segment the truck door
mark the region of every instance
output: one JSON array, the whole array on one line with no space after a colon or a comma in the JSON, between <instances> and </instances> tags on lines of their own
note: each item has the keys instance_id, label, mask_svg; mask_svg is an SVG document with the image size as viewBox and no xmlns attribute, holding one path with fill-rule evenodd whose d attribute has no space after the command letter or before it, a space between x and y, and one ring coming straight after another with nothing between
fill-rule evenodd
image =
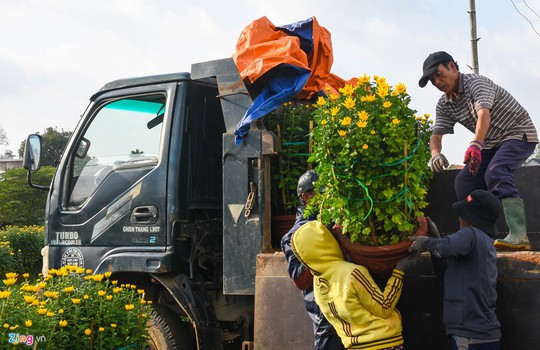
<instances>
[{"instance_id":1,"label":"truck door","mask_svg":"<svg viewBox=\"0 0 540 350\"><path fill-rule=\"evenodd\" d=\"M49 246L89 246L145 246L155 249L166 245L165 225L166 173L167 162L161 146L166 140L163 125L167 111L166 105L167 93L140 93L129 95L98 100L81 122L71 143L71 148L60 167L63 173L57 174L60 191L57 198L52 193L49 227ZM94 251L88 258L100 260L99 253Z\"/></svg>"}]
</instances>

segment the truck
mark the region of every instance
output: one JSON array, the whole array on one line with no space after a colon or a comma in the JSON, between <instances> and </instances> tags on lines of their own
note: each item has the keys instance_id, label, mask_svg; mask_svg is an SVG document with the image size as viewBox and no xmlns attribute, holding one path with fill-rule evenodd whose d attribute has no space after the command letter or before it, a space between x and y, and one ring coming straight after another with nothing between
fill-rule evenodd
<instances>
[{"instance_id":1,"label":"truck","mask_svg":"<svg viewBox=\"0 0 540 350\"><path fill-rule=\"evenodd\" d=\"M115 279L144 289L146 299L153 302L148 349L312 349L312 331L299 291L294 289L285 271L285 259L272 244L270 195L271 159L277 151L275 135L266 129L262 120L253 121L242 143L236 144L234 130L253 101L231 57L193 64L190 72L168 74L116 80L106 84L93 95L65 148L50 186L34 184L30 175L40 167L41 140L39 135L29 135L26 144L23 163L28 172L29 185L48 190L45 219L45 245L42 251L44 271L68 265L80 266L98 273L111 272ZM441 344L445 338L440 321L442 296L427 256L423 256L412 283L406 284L400 308L407 323L404 332L411 349L448 348ZM452 171L438 177L434 189L445 195L430 194L436 203L432 216L443 230L456 224L447 214L451 208ZM519 261L503 276L512 283L513 270L522 271L514 277L519 281L532 280L528 285L521 284L534 303L539 297L534 291L540 280L535 273L540 256L535 255L526 262L534 265L520 268ZM526 312L528 303L520 307L507 307L507 317L513 321L516 313ZM524 344L533 344L531 340L519 328L512 336L522 339ZM511 283L504 297L510 301L517 287ZM537 314L525 319L531 328L539 321ZM426 334L430 335L429 343L416 341ZM530 192L537 198L537 190Z\"/></svg>"}]
</instances>

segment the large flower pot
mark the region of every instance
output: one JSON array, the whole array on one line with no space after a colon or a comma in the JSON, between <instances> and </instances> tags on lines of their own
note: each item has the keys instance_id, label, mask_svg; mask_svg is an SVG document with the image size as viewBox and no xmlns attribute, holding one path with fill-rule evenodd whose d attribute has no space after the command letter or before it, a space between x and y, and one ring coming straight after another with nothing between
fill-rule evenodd
<instances>
[{"instance_id":1,"label":"large flower pot","mask_svg":"<svg viewBox=\"0 0 540 350\"><path fill-rule=\"evenodd\" d=\"M336 238L346 256L346 259L357 264L365 266L372 274L381 277L388 277L398 261L405 257L409 254L408 249L412 242L410 241L403 241L396 244L384 246L367 246L356 243L352 243L347 236L337 233ZM426 217L422 217L418 219L418 228L413 236L426 236L428 230Z\"/></svg>"}]
</instances>

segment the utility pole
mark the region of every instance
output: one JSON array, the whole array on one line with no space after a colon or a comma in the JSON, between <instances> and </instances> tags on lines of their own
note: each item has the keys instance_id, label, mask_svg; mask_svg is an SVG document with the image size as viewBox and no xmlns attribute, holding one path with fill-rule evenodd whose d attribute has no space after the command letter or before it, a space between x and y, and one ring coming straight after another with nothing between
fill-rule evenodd
<instances>
[{"instance_id":1,"label":"utility pole","mask_svg":"<svg viewBox=\"0 0 540 350\"><path fill-rule=\"evenodd\" d=\"M479 74L479 67L478 58L477 43L480 38L477 38L476 19L475 0L469 0L469 11L470 25L471 37L472 59L472 65L473 63L472 69L474 74Z\"/></svg>"}]
</instances>

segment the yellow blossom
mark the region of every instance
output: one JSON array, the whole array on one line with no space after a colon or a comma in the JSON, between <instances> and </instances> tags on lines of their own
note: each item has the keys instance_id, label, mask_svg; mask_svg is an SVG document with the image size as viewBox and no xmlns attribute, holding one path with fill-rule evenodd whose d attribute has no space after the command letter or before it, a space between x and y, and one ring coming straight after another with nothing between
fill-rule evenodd
<instances>
[{"instance_id":1,"label":"yellow blossom","mask_svg":"<svg viewBox=\"0 0 540 350\"><path fill-rule=\"evenodd\" d=\"M110 278L110 277L112 274L112 272L105 272L104 274L105 278Z\"/></svg>"},{"instance_id":2,"label":"yellow blossom","mask_svg":"<svg viewBox=\"0 0 540 350\"><path fill-rule=\"evenodd\" d=\"M365 150L367 150L369 146L366 144L365 144L361 147Z\"/></svg>"},{"instance_id":3,"label":"yellow blossom","mask_svg":"<svg viewBox=\"0 0 540 350\"><path fill-rule=\"evenodd\" d=\"M85 300L89 299L89 297L86 293L83 297L84 300L85 298Z\"/></svg>"},{"instance_id":4,"label":"yellow blossom","mask_svg":"<svg viewBox=\"0 0 540 350\"><path fill-rule=\"evenodd\" d=\"M103 327L99 327L98 330L100 332L102 332L106 329Z\"/></svg>"},{"instance_id":5,"label":"yellow blossom","mask_svg":"<svg viewBox=\"0 0 540 350\"><path fill-rule=\"evenodd\" d=\"M392 122L395 126L396 125L400 123L399 119L395 118L392 120Z\"/></svg>"},{"instance_id":6,"label":"yellow blossom","mask_svg":"<svg viewBox=\"0 0 540 350\"><path fill-rule=\"evenodd\" d=\"M392 105L393 104L389 101L385 101L383 104L383 107L386 108L390 108Z\"/></svg>"},{"instance_id":7,"label":"yellow blossom","mask_svg":"<svg viewBox=\"0 0 540 350\"><path fill-rule=\"evenodd\" d=\"M0 294L0 299L6 299L10 297L11 293L11 291L1 291Z\"/></svg>"},{"instance_id":8,"label":"yellow blossom","mask_svg":"<svg viewBox=\"0 0 540 350\"><path fill-rule=\"evenodd\" d=\"M330 100L335 100L340 97L339 96L339 95L332 93L330 94L329 95Z\"/></svg>"},{"instance_id":9,"label":"yellow blossom","mask_svg":"<svg viewBox=\"0 0 540 350\"><path fill-rule=\"evenodd\" d=\"M63 314L64 312L64 311L62 308L58 310L58 314Z\"/></svg>"},{"instance_id":10,"label":"yellow blossom","mask_svg":"<svg viewBox=\"0 0 540 350\"><path fill-rule=\"evenodd\" d=\"M45 315L47 313L47 309L43 308L39 308L38 310L38 314L41 315Z\"/></svg>"},{"instance_id":11,"label":"yellow blossom","mask_svg":"<svg viewBox=\"0 0 540 350\"><path fill-rule=\"evenodd\" d=\"M336 116L340 110L340 107L339 106L335 106L331 108L331 114L332 116Z\"/></svg>"},{"instance_id":12,"label":"yellow blossom","mask_svg":"<svg viewBox=\"0 0 540 350\"><path fill-rule=\"evenodd\" d=\"M370 103L375 101L376 100L376 96L372 94L370 94L366 96L362 96L361 101L364 102L370 102Z\"/></svg>"},{"instance_id":13,"label":"yellow blossom","mask_svg":"<svg viewBox=\"0 0 540 350\"><path fill-rule=\"evenodd\" d=\"M322 106L326 104L326 101L324 97L320 96L319 96L316 103L318 106Z\"/></svg>"},{"instance_id":14,"label":"yellow blossom","mask_svg":"<svg viewBox=\"0 0 540 350\"><path fill-rule=\"evenodd\" d=\"M92 270L88 268L88 270L87 268L85 272L87 273L85 274L91 274L92 272Z\"/></svg>"},{"instance_id":15,"label":"yellow blossom","mask_svg":"<svg viewBox=\"0 0 540 350\"><path fill-rule=\"evenodd\" d=\"M406 92L406 85L400 82L394 86L394 92L397 94L405 94Z\"/></svg>"},{"instance_id":16,"label":"yellow blossom","mask_svg":"<svg viewBox=\"0 0 540 350\"><path fill-rule=\"evenodd\" d=\"M62 327L66 327L68 323L67 320L60 320L59 322L59 326Z\"/></svg>"},{"instance_id":17,"label":"yellow blossom","mask_svg":"<svg viewBox=\"0 0 540 350\"><path fill-rule=\"evenodd\" d=\"M90 336L92 332L91 329L87 328L86 328L84 332L86 336Z\"/></svg>"},{"instance_id":18,"label":"yellow blossom","mask_svg":"<svg viewBox=\"0 0 540 350\"><path fill-rule=\"evenodd\" d=\"M117 285L118 284L118 280L114 280L110 283L112 283L112 285Z\"/></svg>"},{"instance_id":19,"label":"yellow blossom","mask_svg":"<svg viewBox=\"0 0 540 350\"><path fill-rule=\"evenodd\" d=\"M15 278L10 278L2 280L5 285L7 286L11 286L15 284L17 279Z\"/></svg>"},{"instance_id":20,"label":"yellow blossom","mask_svg":"<svg viewBox=\"0 0 540 350\"><path fill-rule=\"evenodd\" d=\"M112 295L107 295L106 298L106 300L110 301L110 299L111 301L113 297L112 296Z\"/></svg>"},{"instance_id":21,"label":"yellow blossom","mask_svg":"<svg viewBox=\"0 0 540 350\"><path fill-rule=\"evenodd\" d=\"M321 122L321 125L327 125L328 121L325 119L324 118Z\"/></svg>"},{"instance_id":22,"label":"yellow blossom","mask_svg":"<svg viewBox=\"0 0 540 350\"><path fill-rule=\"evenodd\" d=\"M352 120L350 117L346 117L342 119L341 123L343 126L347 126L351 124Z\"/></svg>"},{"instance_id":23,"label":"yellow blossom","mask_svg":"<svg viewBox=\"0 0 540 350\"><path fill-rule=\"evenodd\" d=\"M128 310L132 310L134 309L134 305L132 304L126 304L125 306L125 310L130 311Z\"/></svg>"},{"instance_id":24,"label":"yellow blossom","mask_svg":"<svg viewBox=\"0 0 540 350\"><path fill-rule=\"evenodd\" d=\"M23 278L29 278L29 273L23 273Z\"/></svg>"},{"instance_id":25,"label":"yellow blossom","mask_svg":"<svg viewBox=\"0 0 540 350\"><path fill-rule=\"evenodd\" d=\"M427 113L423 115L425 116L424 117L427 119L431 116L429 115L431 114Z\"/></svg>"},{"instance_id":26,"label":"yellow blossom","mask_svg":"<svg viewBox=\"0 0 540 350\"><path fill-rule=\"evenodd\" d=\"M144 305L145 303L146 305L147 301L143 299L140 299L140 304Z\"/></svg>"},{"instance_id":27,"label":"yellow blossom","mask_svg":"<svg viewBox=\"0 0 540 350\"><path fill-rule=\"evenodd\" d=\"M115 328L118 326L116 325L118 324L112 323L110 324L111 328Z\"/></svg>"},{"instance_id":28,"label":"yellow blossom","mask_svg":"<svg viewBox=\"0 0 540 350\"><path fill-rule=\"evenodd\" d=\"M347 133L345 130L338 130L338 134L342 137L345 137Z\"/></svg>"},{"instance_id":29,"label":"yellow blossom","mask_svg":"<svg viewBox=\"0 0 540 350\"><path fill-rule=\"evenodd\" d=\"M365 128L367 126L367 122L363 121L360 121L356 122L356 125L360 128Z\"/></svg>"},{"instance_id":30,"label":"yellow blossom","mask_svg":"<svg viewBox=\"0 0 540 350\"><path fill-rule=\"evenodd\" d=\"M31 303L36 300L36 297L33 295L26 295L25 294L24 299L26 303Z\"/></svg>"},{"instance_id":31,"label":"yellow blossom","mask_svg":"<svg viewBox=\"0 0 540 350\"><path fill-rule=\"evenodd\" d=\"M104 276L103 274L98 274L93 276L93 280L96 282L101 282L103 280Z\"/></svg>"},{"instance_id":32,"label":"yellow blossom","mask_svg":"<svg viewBox=\"0 0 540 350\"><path fill-rule=\"evenodd\" d=\"M69 286L69 287L64 288L64 292L69 293L73 292L74 291L74 287L73 286Z\"/></svg>"},{"instance_id":33,"label":"yellow blossom","mask_svg":"<svg viewBox=\"0 0 540 350\"><path fill-rule=\"evenodd\" d=\"M105 296L106 294L106 292L102 290L100 290L97 292L98 296Z\"/></svg>"},{"instance_id":34,"label":"yellow blossom","mask_svg":"<svg viewBox=\"0 0 540 350\"><path fill-rule=\"evenodd\" d=\"M376 133L376 131L375 130L371 130L370 134L371 133L373 135L377 134Z\"/></svg>"},{"instance_id":35,"label":"yellow blossom","mask_svg":"<svg viewBox=\"0 0 540 350\"><path fill-rule=\"evenodd\" d=\"M138 289L137 292L137 294L142 295L145 293L144 289Z\"/></svg>"},{"instance_id":36,"label":"yellow blossom","mask_svg":"<svg viewBox=\"0 0 540 350\"><path fill-rule=\"evenodd\" d=\"M46 291L45 294L46 297L52 299L56 299L58 296L58 292L48 291Z\"/></svg>"},{"instance_id":37,"label":"yellow blossom","mask_svg":"<svg viewBox=\"0 0 540 350\"><path fill-rule=\"evenodd\" d=\"M12 272L7 273L5 274L6 278L11 279L16 279L18 277L18 273Z\"/></svg>"},{"instance_id":38,"label":"yellow blossom","mask_svg":"<svg viewBox=\"0 0 540 350\"><path fill-rule=\"evenodd\" d=\"M46 282L40 282L39 284L38 282L38 286L40 289L44 289L46 286Z\"/></svg>"},{"instance_id":39,"label":"yellow blossom","mask_svg":"<svg viewBox=\"0 0 540 350\"><path fill-rule=\"evenodd\" d=\"M346 96L351 96L354 91L354 89L352 85L350 84L345 84L345 86L344 87L339 89L339 92Z\"/></svg>"},{"instance_id":40,"label":"yellow blossom","mask_svg":"<svg viewBox=\"0 0 540 350\"><path fill-rule=\"evenodd\" d=\"M51 311L47 311L46 316L51 317L53 317L55 314L52 312Z\"/></svg>"},{"instance_id":41,"label":"yellow blossom","mask_svg":"<svg viewBox=\"0 0 540 350\"><path fill-rule=\"evenodd\" d=\"M76 271L77 274L84 274L85 270L84 268L80 267L78 267Z\"/></svg>"},{"instance_id":42,"label":"yellow blossom","mask_svg":"<svg viewBox=\"0 0 540 350\"><path fill-rule=\"evenodd\" d=\"M31 327L33 323L32 320L29 319L25 321L25 326L27 327Z\"/></svg>"},{"instance_id":43,"label":"yellow blossom","mask_svg":"<svg viewBox=\"0 0 540 350\"><path fill-rule=\"evenodd\" d=\"M356 102L357 101L349 96L348 96L343 104L343 106L347 108L347 109L351 109L355 107Z\"/></svg>"},{"instance_id":44,"label":"yellow blossom","mask_svg":"<svg viewBox=\"0 0 540 350\"><path fill-rule=\"evenodd\" d=\"M9 328L9 324L8 323L4 323L3 326L5 328Z\"/></svg>"},{"instance_id":45,"label":"yellow blossom","mask_svg":"<svg viewBox=\"0 0 540 350\"><path fill-rule=\"evenodd\" d=\"M386 85L382 85L378 87L377 94L378 95L382 98L385 98L389 93L389 87Z\"/></svg>"},{"instance_id":46,"label":"yellow blossom","mask_svg":"<svg viewBox=\"0 0 540 350\"><path fill-rule=\"evenodd\" d=\"M364 75L358 78L358 84L361 85L368 83L370 80L371 79L370 76L366 75L366 73L364 73Z\"/></svg>"},{"instance_id":47,"label":"yellow blossom","mask_svg":"<svg viewBox=\"0 0 540 350\"><path fill-rule=\"evenodd\" d=\"M81 300L82 299L77 298L73 298L72 300L73 304L78 305L76 304L80 304Z\"/></svg>"},{"instance_id":48,"label":"yellow blossom","mask_svg":"<svg viewBox=\"0 0 540 350\"><path fill-rule=\"evenodd\" d=\"M369 117L369 115L365 110L361 110L363 111L357 112L357 115L361 121L367 121Z\"/></svg>"}]
</instances>

